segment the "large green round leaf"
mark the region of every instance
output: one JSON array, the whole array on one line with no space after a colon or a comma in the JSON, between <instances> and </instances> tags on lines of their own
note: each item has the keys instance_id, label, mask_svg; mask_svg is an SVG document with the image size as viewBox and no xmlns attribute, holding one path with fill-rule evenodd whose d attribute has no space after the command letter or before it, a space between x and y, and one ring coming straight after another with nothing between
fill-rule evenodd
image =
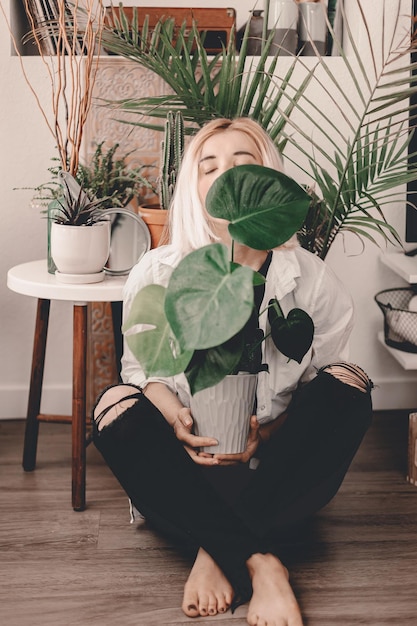
<instances>
[{"instance_id":1,"label":"large green round leaf","mask_svg":"<svg viewBox=\"0 0 417 626\"><path fill-rule=\"evenodd\" d=\"M126 340L130 349L139 362L147 376L172 376L183 372L191 359L193 352L181 350L166 318L164 311L164 303L166 290L163 286L151 284L139 291L134 300L127 319L123 326L123 331L126 335ZM141 328L139 332L135 332L135 325L145 325L150 328Z\"/></svg>"},{"instance_id":2,"label":"large green round leaf","mask_svg":"<svg viewBox=\"0 0 417 626\"><path fill-rule=\"evenodd\" d=\"M234 240L255 249L263 250L275 248L289 240L301 227L305 219L310 202L310 197L299 184L281 172L258 165L242 165L229 169L217 178L210 188L206 198L206 207L211 216L229 221L229 233Z\"/></svg>"},{"instance_id":3,"label":"large green round leaf","mask_svg":"<svg viewBox=\"0 0 417 626\"><path fill-rule=\"evenodd\" d=\"M183 349L203 349L218 346L237 334L249 318L253 308L253 270L248 267L231 265L229 260L227 247L217 242L191 252L180 263L171 275L165 299L165 313L173 331Z\"/></svg>"}]
</instances>

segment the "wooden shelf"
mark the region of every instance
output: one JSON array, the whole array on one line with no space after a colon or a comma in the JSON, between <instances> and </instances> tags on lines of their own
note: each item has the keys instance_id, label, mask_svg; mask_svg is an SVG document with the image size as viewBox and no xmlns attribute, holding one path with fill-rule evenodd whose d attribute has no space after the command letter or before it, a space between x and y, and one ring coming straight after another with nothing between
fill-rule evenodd
<instances>
[{"instance_id":1,"label":"wooden shelf","mask_svg":"<svg viewBox=\"0 0 417 626\"><path fill-rule=\"evenodd\" d=\"M403 351L393 348L389 346L385 343L384 335L383 331L378 333L378 340L384 347L400 364L405 370L417 370L417 353L411 353Z\"/></svg>"},{"instance_id":2,"label":"wooden shelf","mask_svg":"<svg viewBox=\"0 0 417 626\"><path fill-rule=\"evenodd\" d=\"M388 267L412 285L417 283L417 256L411 257L399 252L389 253L381 255L381 262Z\"/></svg>"}]
</instances>

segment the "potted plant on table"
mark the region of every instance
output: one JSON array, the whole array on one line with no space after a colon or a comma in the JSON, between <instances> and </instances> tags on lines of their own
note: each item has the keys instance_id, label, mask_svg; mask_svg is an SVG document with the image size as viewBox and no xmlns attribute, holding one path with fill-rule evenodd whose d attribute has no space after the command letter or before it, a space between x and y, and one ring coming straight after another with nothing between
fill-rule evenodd
<instances>
[{"instance_id":1,"label":"potted plant on table","mask_svg":"<svg viewBox=\"0 0 417 626\"><path fill-rule=\"evenodd\" d=\"M118 155L120 147L117 142L106 149L104 140L96 145L94 152L87 161L79 163L75 180L89 198L99 200L97 209L126 208L130 203L141 204L148 190L154 193L156 185L149 177L144 175L144 171L149 167L145 165L130 167L127 162L130 153ZM59 163L49 168L51 179L48 183L43 183L34 189L35 193L32 201L33 205L39 207L48 214L48 269L50 273L55 273L56 268L50 254L50 232L54 216L60 207L58 200L63 198L62 182L59 178L62 169ZM133 213L136 209L132 207Z\"/></svg>"},{"instance_id":2,"label":"potted plant on table","mask_svg":"<svg viewBox=\"0 0 417 626\"><path fill-rule=\"evenodd\" d=\"M104 198L91 200L72 176L68 172L60 171L58 176L62 187L62 194L55 202L53 215L48 218L52 221L51 228L51 256L56 268L55 274L58 280L62 282L90 283L102 281L105 274L103 270L110 252L110 221L103 214L102 210L107 204L108 198Z\"/></svg>"},{"instance_id":3,"label":"potted plant on table","mask_svg":"<svg viewBox=\"0 0 417 626\"><path fill-rule=\"evenodd\" d=\"M255 375L263 369L261 347L263 340L272 341L283 354L300 362L310 347L314 330L311 318L301 309L292 309L285 318L275 297L261 314L268 317L270 331L265 337L258 325L258 315L254 310L254 286L264 283L264 279L259 273L233 262L233 244L230 259L228 247L220 243L213 243L186 255L173 272L167 287L153 284L147 286L138 293L123 327L128 345L148 376L171 376L185 372L194 401L208 388L210 394L231 375L241 373ZM297 232L304 220L310 200L308 194L290 178L280 172L256 165L243 165L228 170L213 183L206 198L206 207L209 214L216 218L226 219L229 223L229 232L233 240L255 249L263 250L275 248L287 241ZM250 414L246 415L247 429L253 408L253 397L246 403ZM200 424L198 410L192 409L200 434L205 428ZM245 385L238 382L240 393ZM223 434L216 437L223 444ZM218 450L231 451L221 445ZM212 430L209 436L216 436L216 431ZM228 412L231 406L228 396Z\"/></svg>"}]
</instances>

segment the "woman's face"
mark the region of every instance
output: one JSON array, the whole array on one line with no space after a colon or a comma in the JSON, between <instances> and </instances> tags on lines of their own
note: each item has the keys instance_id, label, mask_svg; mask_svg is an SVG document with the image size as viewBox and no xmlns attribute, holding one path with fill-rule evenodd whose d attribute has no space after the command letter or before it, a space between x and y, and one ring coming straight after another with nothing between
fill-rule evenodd
<instances>
[{"instance_id":1,"label":"woman's face","mask_svg":"<svg viewBox=\"0 0 417 626\"><path fill-rule=\"evenodd\" d=\"M224 130L209 138L203 145L198 165L198 191L200 199L204 207L207 194L209 189L215 180L225 171L238 165L249 164L257 164L262 165L262 160L261 155L254 141L243 132L238 130ZM227 228L228 222L225 220L209 217L211 228L223 243L230 244L230 239Z\"/></svg>"},{"instance_id":2,"label":"woman's face","mask_svg":"<svg viewBox=\"0 0 417 626\"><path fill-rule=\"evenodd\" d=\"M238 165L249 164L257 164L262 165L262 159L257 147L253 140L240 130L226 130L218 133L210 138L204 143L202 148L198 166L198 191L203 206L205 206L205 200L209 189L214 181L225 171Z\"/></svg>"}]
</instances>

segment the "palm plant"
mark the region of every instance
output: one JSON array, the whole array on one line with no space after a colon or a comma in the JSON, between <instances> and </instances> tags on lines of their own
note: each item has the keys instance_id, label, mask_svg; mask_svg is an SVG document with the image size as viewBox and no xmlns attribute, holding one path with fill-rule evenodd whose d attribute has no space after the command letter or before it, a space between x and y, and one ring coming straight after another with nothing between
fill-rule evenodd
<instances>
[{"instance_id":1,"label":"palm plant","mask_svg":"<svg viewBox=\"0 0 417 626\"><path fill-rule=\"evenodd\" d=\"M204 33L200 33L195 23L190 29L184 24L178 27L172 19L160 19L151 31L147 16L140 28L137 8L130 9L131 17L121 6L112 9L102 36L103 47L112 53L131 59L160 76L174 93L161 96L127 99L107 104L122 112L137 114L139 121L130 123L163 131L164 125L157 120L166 119L168 112L180 110L187 125L186 132L191 133L211 119L222 117L233 117L250 115L260 121L268 130L273 139L279 140L285 121L283 116L276 118L275 111L281 105L288 118L291 114L312 76L312 72L306 76L292 96L291 102L285 96L285 90L297 65L297 58L289 67L281 85L277 84L274 76L280 52L273 43L273 33L264 41L262 55L252 59L248 56L249 24L246 29L238 50L236 33L233 29L227 47L215 55L208 55L204 47ZM142 121L143 115L156 119L155 123Z\"/></svg>"},{"instance_id":2,"label":"palm plant","mask_svg":"<svg viewBox=\"0 0 417 626\"><path fill-rule=\"evenodd\" d=\"M302 245L325 258L335 237L340 233L349 231L361 238L377 243L376 234L382 235L383 239L399 241L399 237L386 218L386 207L403 196L402 186L416 178L417 174L408 154L408 146L415 129L416 107L409 102L417 91L417 87L411 73L415 65L410 61L410 52L417 46L410 29L399 43L395 27L389 41L383 40L379 57L360 2L355 0L365 34L371 62L364 64L345 14L346 42L352 49L352 55L348 56L332 32L333 40L340 54L339 75L332 72L327 59L317 55L317 65L311 86L331 98L333 114L330 119L317 104L318 100L305 92L301 101L296 105L297 115L287 119L288 124L283 134L287 142L285 156L305 175L314 181L310 210L300 236ZM401 4L398 0L395 24L399 23ZM314 128L313 134L304 130L312 124ZM383 6L383 25L387 8Z\"/></svg>"},{"instance_id":3,"label":"palm plant","mask_svg":"<svg viewBox=\"0 0 417 626\"><path fill-rule=\"evenodd\" d=\"M227 48L214 57L208 57L204 49L204 38L195 26L187 36L185 26L175 29L172 20L160 21L151 33L146 18L141 30L136 10L129 18L123 8L113 11L109 26L103 32L103 44L112 52L135 61L161 76L174 93L155 97L145 97L111 103L120 111L150 116L150 122L137 121L139 125L161 129L158 118L165 118L168 110L181 110L185 120L196 128L215 117L249 116L257 120L268 132L286 158L298 171L297 179L311 188L312 198L309 214L300 234L301 244L324 259L337 235L346 232L354 233L363 241L399 241L398 235L386 218L386 207L403 194L402 187L417 176L415 166L409 164L407 150L416 119L416 104L410 104L410 98L417 94L417 84L410 73L415 66L410 60L410 51L417 46L410 29L399 44L397 28L387 42L383 34L381 53L373 39L360 0L354 0L358 25L365 33L371 62L365 64L345 14L345 45L352 49L348 56L328 22L329 31L340 57L336 60L320 56L317 51L313 62L302 57L280 58L280 50L272 47L272 35L264 39L262 55L252 59L247 56L248 28L244 34L239 52L233 32ZM320 108L321 99L331 99L333 115L329 116ZM396 26L400 23L402 1L397 0ZM384 31L386 6L381 7Z\"/></svg>"}]
</instances>

